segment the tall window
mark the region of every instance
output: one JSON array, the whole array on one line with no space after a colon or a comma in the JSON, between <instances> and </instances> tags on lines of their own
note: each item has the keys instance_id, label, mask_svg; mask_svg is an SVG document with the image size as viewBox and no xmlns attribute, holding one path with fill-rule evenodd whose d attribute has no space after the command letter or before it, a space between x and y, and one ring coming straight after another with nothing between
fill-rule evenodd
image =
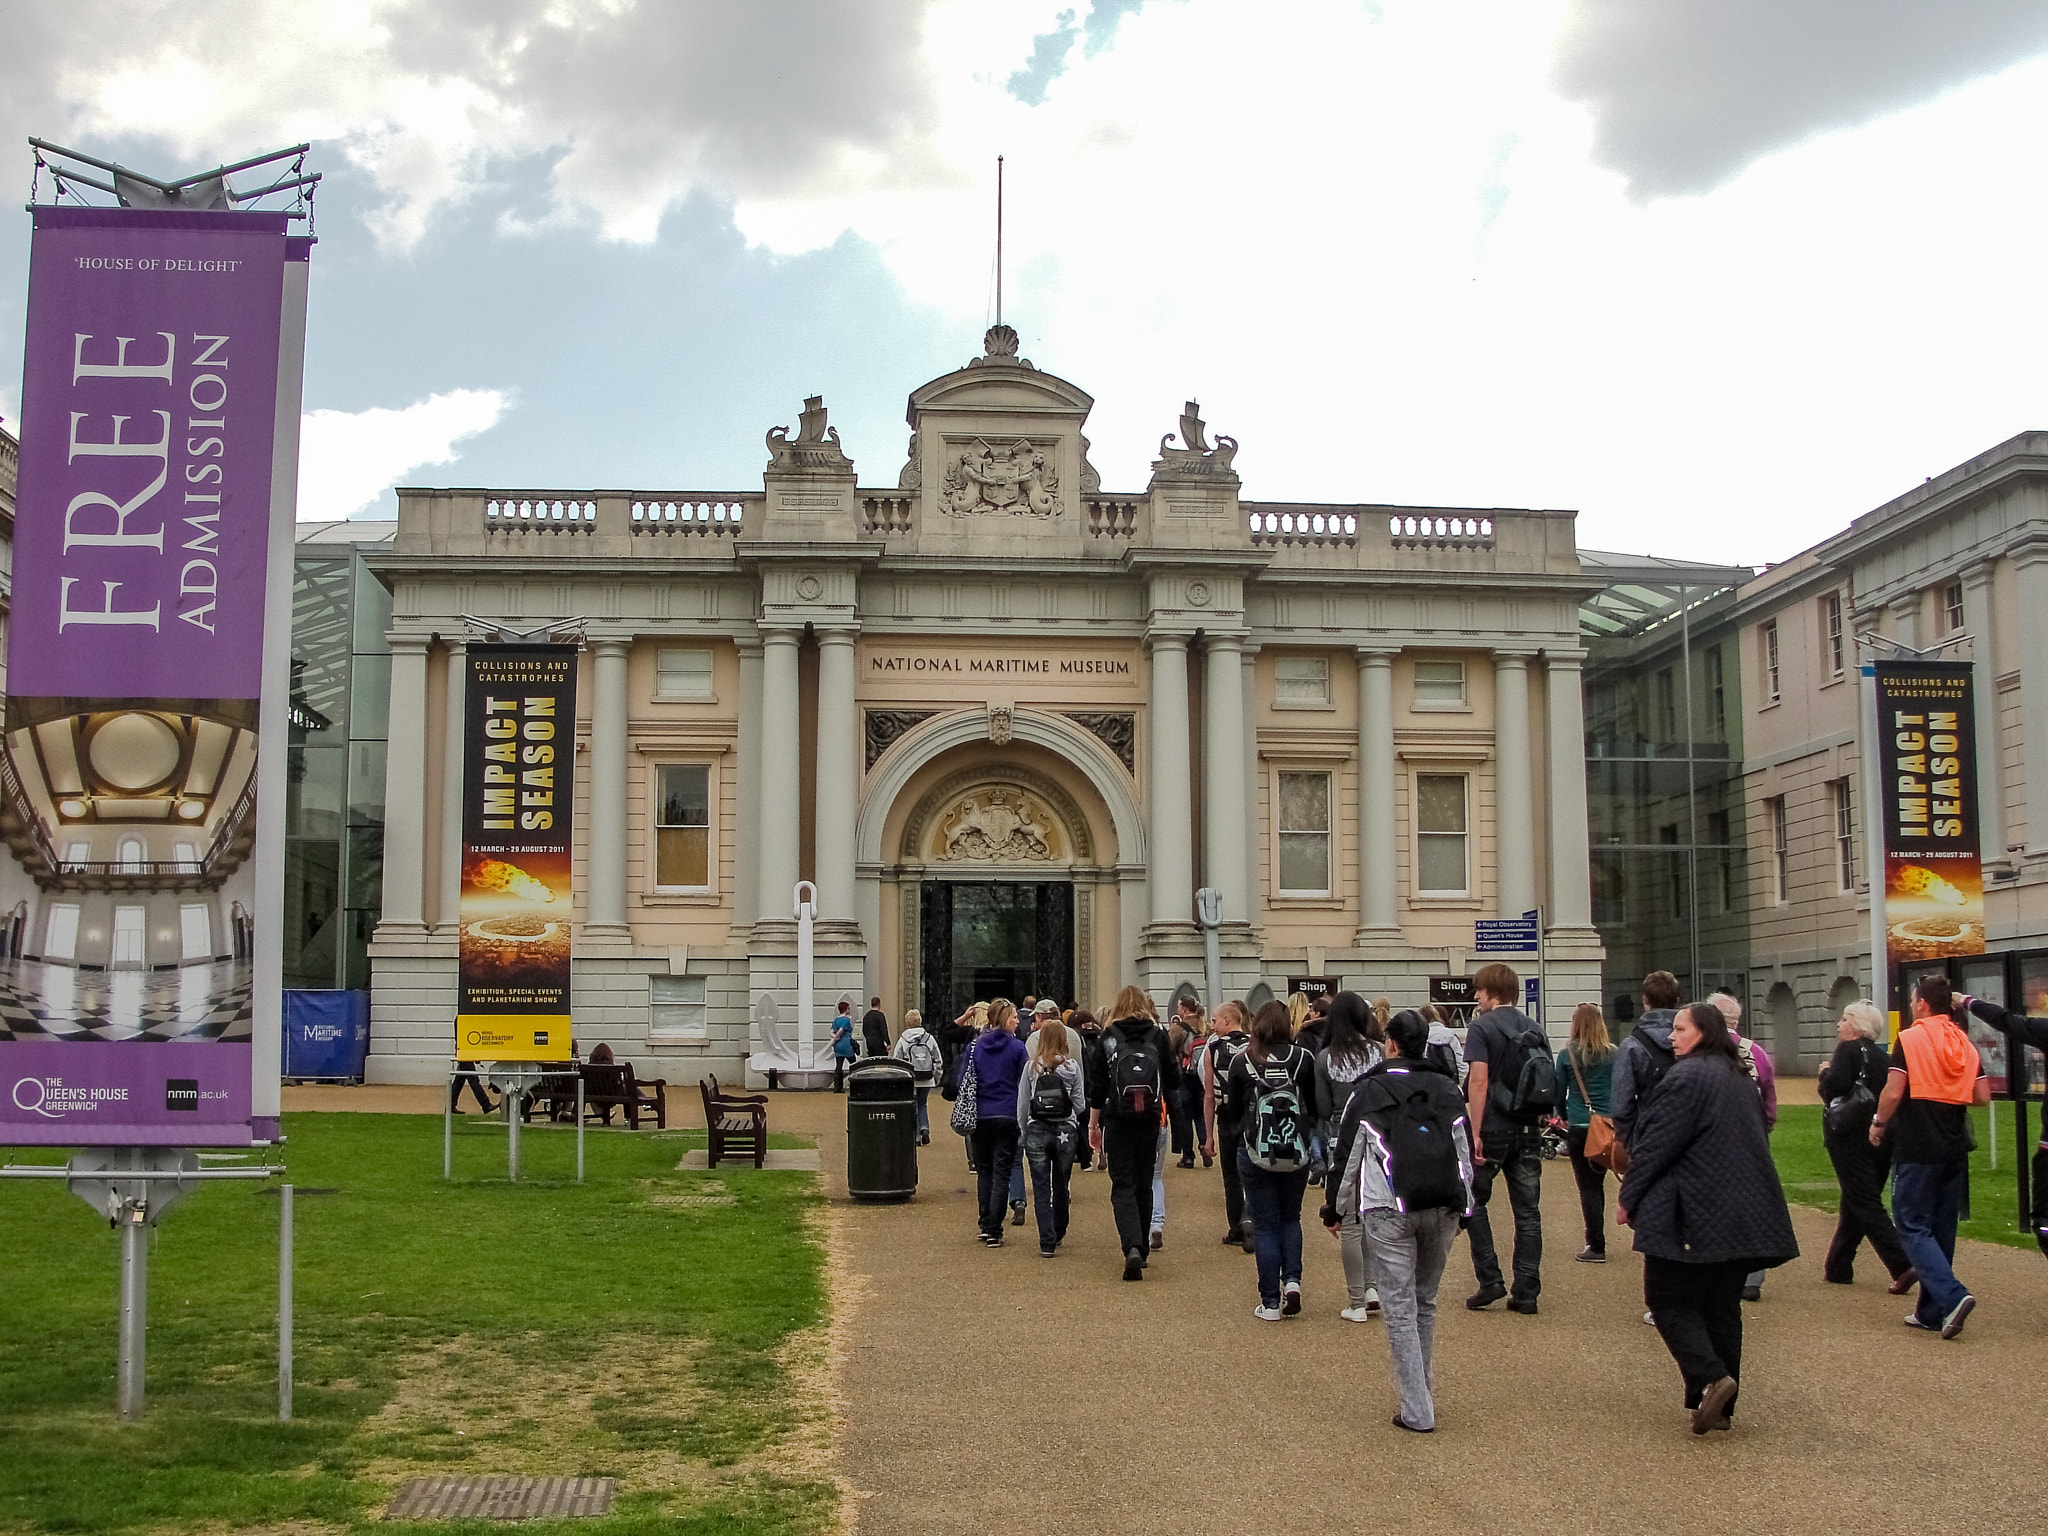
<instances>
[{"instance_id":1,"label":"tall window","mask_svg":"<svg viewBox=\"0 0 2048 1536\"><path fill-rule=\"evenodd\" d=\"M656 824L656 886L662 890L699 891L709 889L709 766L699 764L665 764L658 767L658 798Z\"/></svg>"},{"instance_id":2,"label":"tall window","mask_svg":"<svg viewBox=\"0 0 2048 1536\"><path fill-rule=\"evenodd\" d=\"M1280 805L1279 828L1279 883L1281 896L1324 897L1330 894L1331 778L1327 772L1281 772L1278 776Z\"/></svg>"},{"instance_id":3,"label":"tall window","mask_svg":"<svg viewBox=\"0 0 2048 1536\"><path fill-rule=\"evenodd\" d=\"M1789 833L1785 800L1783 796L1768 798L1765 802L1772 852L1773 901L1782 904L1789 898Z\"/></svg>"},{"instance_id":4,"label":"tall window","mask_svg":"<svg viewBox=\"0 0 2048 1536\"><path fill-rule=\"evenodd\" d=\"M1443 709L1463 707L1466 703L1465 664L1462 660L1442 660L1418 659L1414 664L1414 702L1418 709Z\"/></svg>"},{"instance_id":5,"label":"tall window","mask_svg":"<svg viewBox=\"0 0 2048 1536\"><path fill-rule=\"evenodd\" d=\"M1762 666L1766 696L1769 703L1777 703L1780 699L1780 659L1778 626L1775 620L1764 622L1759 628Z\"/></svg>"},{"instance_id":6,"label":"tall window","mask_svg":"<svg viewBox=\"0 0 2048 1536\"><path fill-rule=\"evenodd\" d=\"M1708 647L1702 654L1705 674L1708 716L1707 721L1710 738L1717 741L1726 738L1726 705L1723 654L1721 646Z\"/></svg>"},{"instance_id":7,"label":"tall window","mask_svg":"<svg viewBox=\"0 0 2048 1536\"><path fill-rule=\"evenodd\" d=\"M666 700L709 700L713 698L713 656L709 647L661 648L657 653L656 697Z\"/></svg>"},{"instance_id":8,"label":"tall window","mask_svg":"<svg viewBox=\"0 0 2048 1536\"><path fill-rule=\"evenodd\" d=\"M650 1011L649 1036L651 1040L685 1043L709 1043L706 977L700 976L657 976L650 977Z\"/></svg>"},{"instance_id":9,"label":"tall window","mask_svg":"<svg viewBox=\"0 0 2048 1536\"><path fill-rule=\"evenodd\" d=\"M1669 916L1676 922L1686 918L1686 900L1689 876L1689 861L1679 846L1679 826L1675 823L1661 825L1658 830L1658 842L1674 849L1666 858L1666 879Z\"/></svg>"},{"instance_id":10,"label":"tall window","mask_svg":"<svg viewBox=\"0 0 2048 1536\"><path fill-rule=\"evenodd\" d=\"M1657 672L1654 680L1657 741L1665 744L1678 740L1674 670L1666 667Z\"/></svg>"},{"instance_id":11,"label":"tall window","mask_svg":"<svg viewBox=\"0 0 2048 1536\"><path fill-rule=\"evenodd\" d=\"M1843 601L1841 593L1837 591L1828 593L1823 600L1823 631L1824 651L1830 679L1838 679L1844 675L1846 663L1846 650Z\"/></svg>"},{"instance_id":12,"label":"tall window","mask_svg":"<svg viewBox=\"0 0 2048 1536\"><path fill-rule=\"evenodd\" d=\"M1279 708L1320 709L1330 706L1329 663L1326 657L1282 655L1276 659L1276 683L1275 706Z\"/></svg>"},{"instance_id":13,"label":"tall window","mask_svg":"<svg viewBox=\"0 0 2048 1536\"><path fill-rule=\"evenodd\" d=\"M1832 782L1838 890L1844 893L1853 892L1855 887L1853 822L1850 779L1844 778Z\"/></svg>"},{"instance_id":14,"label":"tall window","mask_svg":"<svg viewBox=\"0 0 2048 1536\"><path fill-rule=\"evenodd\" d=\"M1460 774L1419 774L1417 778L1417 889L1422 896L1463 896L1470 893L1467 776Z\"/></svg>"},{"instance_id":15,"label":"tall window","mask_svg":"<svg viewBox=\"0 0 2048 1536\"><path fill-rule=\"evenodd\" d=\"M123 837L117 845L117 867L121 873L141 873L146 869L146 850L142 839L134 837Z\"/></svg>"},{"instance_id":16,"label":"tall window","mask_svg":"<svg viewBox=\"0 0 2048 1536\"><path fill-rule=\"evenodd\" d=\"M1962 630L1965 621L1964 584L1959 580L1947 585L1943 590L1944 628L1946 633L1954 634Z\"/></svg>"}]
</instances>

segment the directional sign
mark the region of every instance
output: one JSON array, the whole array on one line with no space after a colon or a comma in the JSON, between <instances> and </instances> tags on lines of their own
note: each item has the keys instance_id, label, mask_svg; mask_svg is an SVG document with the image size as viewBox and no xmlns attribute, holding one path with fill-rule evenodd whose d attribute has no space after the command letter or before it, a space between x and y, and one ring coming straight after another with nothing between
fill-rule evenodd
<instances>
[{"instance_id":1,"label":"directional sign","mask_svg":"<svg viewBox=\"0 0 2048 1536\"><path fill-rule=\"evenodd\" d=\"M1538 951L1540 926L1538 911L1530 910L1517 919L1475 920L1475 951L1498 953L1532 953Z\"/></svg>"}]
</instances>

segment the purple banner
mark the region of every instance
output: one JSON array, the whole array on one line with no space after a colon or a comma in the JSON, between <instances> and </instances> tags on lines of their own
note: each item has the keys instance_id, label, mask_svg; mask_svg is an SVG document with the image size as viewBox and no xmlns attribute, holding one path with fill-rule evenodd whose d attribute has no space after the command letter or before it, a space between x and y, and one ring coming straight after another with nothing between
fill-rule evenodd
<instances>
[{"instance_id":1,"label":"purple banner","mask_svg":"<svg viewBox=\"0 0 2048 1536\"><path fill-rule=\"evenodd\" d=\"M181 1043L128 1042L96 1048L15 1041L1 1052L0 1142L15 1145L248 1145L251 1087L248 1050Z\"/></svg>"},{"instance_id":2,"label":"purple banner","mask_svg":"<svg viewBox=\"0 0 2048 1536\"><path fill-rule=\"evenodd\" d=\"M14 695L256 699L259 692L286 218L269 213L193 213L37 207L32 247L8 666Z\"/></svg>"},{"instance_id":3,"label":"purple banner","mask_svg":"<svg viewBox=\"0 0 2048 1536\"><path fill-rule=\"evenodd\" d=\"M284 717L283 667L273 667L274 700L263 699L265 616L273 521L290 517L273 492L287 262L306 259L282 215L36 207L32 247L0 798L8 848L0 854L0 1142L53 1145L246 1145L251 1141L258 920L257 845L258 756L266 713Z\"/></svg>"}]
</instances>

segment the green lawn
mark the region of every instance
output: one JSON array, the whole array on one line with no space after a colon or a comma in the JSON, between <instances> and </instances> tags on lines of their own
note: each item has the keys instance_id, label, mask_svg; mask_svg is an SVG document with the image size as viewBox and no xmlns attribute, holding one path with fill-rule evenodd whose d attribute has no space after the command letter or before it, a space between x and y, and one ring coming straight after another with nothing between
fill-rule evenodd
<instances>
[{"instance_id":1,"label":"green lawn","mask_svg":"<svg viewBox=\"0 0 2048 1536\"><path fill-rule=\"evenodd\" d=\"M502 1127L459 1121L455 1166L474 1182L443 1183L439 1117L332 1114L288 1116L285 1155L296 1187L296 1421L276 1421L275 1351L278 1202L274 1186L223 1183L202 1188L166 1217L152 1240L147 1418L127 1427L114 1420L118 1237L60 1184L17 1180L0 1185L9 1240L0 1339L0 1530L67 1532L430 1529L377 1523L382 1504L402 1477L427 1471L619 1476L614 1516L575 1526L596 1536L630 1533L810 1532L830 1523L838 1496L822 1471L825 1300L813 1175L721 1169L714 1175L676 1172L689 1133L590 1134L587 1183L573 1183L573 1140L566 1131L532 1130L522 1138L522 1184L505 1183ZM501 1524L464 1522L431 1530L503 1532Z\"/></svg>"},{"instance_id":2,"label":"green lawn","mask_svg":"<svg viewBox=\"0 0 2048 1536\"><path fill-rule=\"evenodd\" d=\"M2011 1104L1996 1105L1998 1122L1997 1170L1992 1169L1988 1108L1970 1110L1978 1145L1971 1157L1971 1215L1958 1228L1962 1237L2031 1249L2037 1247L2033 1234L2018 1218ZM1822 1110L1817 1106L1782 1107L1771 1143L1788 1200L1830 1211L1839 1209L1839 1189L1822 1141ZM2029 1106L2029 1158L2040 1131L2041 1105Z\"/></svg>"}]
</instances>

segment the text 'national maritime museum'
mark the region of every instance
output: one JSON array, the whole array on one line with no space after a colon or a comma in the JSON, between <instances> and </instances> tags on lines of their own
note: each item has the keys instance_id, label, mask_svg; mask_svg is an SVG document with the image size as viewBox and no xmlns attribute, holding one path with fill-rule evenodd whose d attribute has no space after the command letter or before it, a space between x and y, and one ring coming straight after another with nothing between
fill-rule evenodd
<instances>
[{"instance_id":1,"label":"text 'national maritime museum'","mask_svg":"<svg viewBox=\"0 0 2048 1536\"><path fill-rule=\"evenodd\" d=\"M1243 498L1230 438L1209 439L1191 404L1140 490L1104 491L1087 458L1090 395L1018 357L1014 331L996 326L981 357L911 394L909 461L885 488L864 488L816 399L793 437L777 428L760 490L721 492L401 490L395 539L364 553L392 596L381 916L372 939L372 1080L442 1081L457 1010L466 652L480 619L520 633L579 618L573 867L573 1007L576 1035L676 1077L741 1076L757 998L794 1002L797 881L815 882L819 1015L843 995L950 1018L975 997L1034 994L1096 1006L1133 979L1162 999L1205 974L1196 889L1220 891L1223 988L1231 996L1308 977L1419 1002L1431 977L1470 972L1475 922L1542 909L1552 1030L1602 984L1589 878L1580 606L1607 578L1580 563L1572 513L1264 503Z\"/></svg>"}]
</instances>

